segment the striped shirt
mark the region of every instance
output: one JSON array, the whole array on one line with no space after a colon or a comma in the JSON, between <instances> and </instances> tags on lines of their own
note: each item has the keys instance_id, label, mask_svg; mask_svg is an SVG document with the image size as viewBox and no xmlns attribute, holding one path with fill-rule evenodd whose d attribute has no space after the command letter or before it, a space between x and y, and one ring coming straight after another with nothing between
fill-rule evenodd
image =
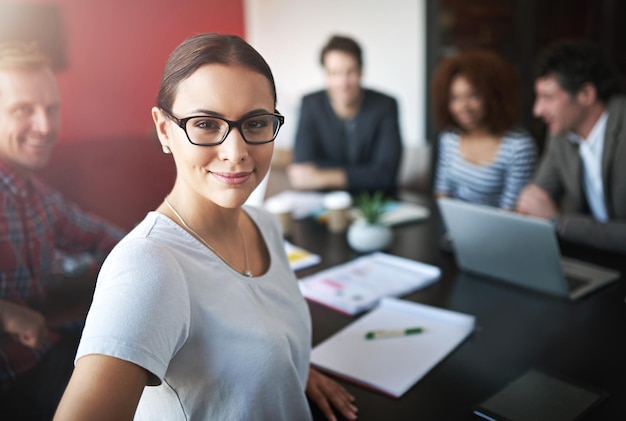
<instances>
[{"instance_id":1,"label":"striped shirt","mask_svg":"<svg viewBox=\"0 0 626 421\"><path fill-rule=\"evenodd\" d=\"M537 156L536 146L531 136L525 132L517 131L506 133L503 137L497 154L494 160L488 165L480 165L469 162L464 159L460 151L460 137L457 133L449 132L443 132L440 138L438 163L435 181L435 192L469 202L507 209L514 209L519 192L530 180L534 172Z\"/></svg>"},{"instance_id":2,"label":"striped shirt","mask_svg":"<svg viewBox=\"0 0 626 421\"><path fill-rule=\"evenodd\" d=\"M94 261L101 262L123 235L122 231L101 219L83 212L76 206L65 201L60 193L47 186L36 178L25 179L17 174L0 161L0 299L36 309L45 297L46 285L51 281L53 272L64 273L63 268L56 268L59 256L87 252L92 255ZM36 351L28 348L0 329L0 391L9 386L16 376L35 366L48 349ZM54 344L58 336L50 332L49 343Z\"/></svg>"}]
</instances>

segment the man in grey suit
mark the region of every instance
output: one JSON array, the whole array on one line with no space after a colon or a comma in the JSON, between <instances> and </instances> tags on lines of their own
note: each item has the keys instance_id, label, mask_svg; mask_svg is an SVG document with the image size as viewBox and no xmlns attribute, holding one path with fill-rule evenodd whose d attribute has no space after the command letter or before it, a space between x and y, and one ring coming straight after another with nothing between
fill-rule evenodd
<instances>
[{"instance_id":1,"label":"man in grey suit","mask_svg":"<svg viewBox=\"0 0 626 421\"><path fill-rule=\"evenodd\" d=\"M517 206L518 212L552 220L559 235L563 240L621 253L626 253L626 97L620 94L620 82L615 71L596 48L586 43L560 42L548 47L539 58L535 83L536 96L533 113L547 124L549 132L548 144L534 181L520 193Z\"/></svg>"}]
</instances>

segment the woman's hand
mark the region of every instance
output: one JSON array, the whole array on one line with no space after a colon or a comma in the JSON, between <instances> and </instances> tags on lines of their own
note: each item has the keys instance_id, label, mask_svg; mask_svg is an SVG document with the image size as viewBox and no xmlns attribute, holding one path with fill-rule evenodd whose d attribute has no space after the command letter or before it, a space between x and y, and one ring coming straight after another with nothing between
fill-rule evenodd
<instances>
[{"instance_id":1,"label":"woman's hand","mask_svg":"<svg viewBox=\"0 0 626 421\"><path fill-rule=\"evenodd\" d=\"M332 408L338 410L347 420L353 420L357 418L357 408L353 403L355 398L344 388L336 382L313 368L310 368L306 389L306 393L309 399L317 404L320 409L329 421L337 421Z\"/></svg>"}]
</instances>

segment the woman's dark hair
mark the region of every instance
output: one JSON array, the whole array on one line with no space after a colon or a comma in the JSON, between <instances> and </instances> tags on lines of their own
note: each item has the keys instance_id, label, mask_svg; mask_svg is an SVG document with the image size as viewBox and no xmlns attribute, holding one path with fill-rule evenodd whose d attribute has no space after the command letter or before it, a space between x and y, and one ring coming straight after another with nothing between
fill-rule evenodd
<instances>
[{"instance_id":1,"label":"woman's dark hair","mask_svg":"<svg viewBox=\"0 0 626 421\"><path fill-rule=\"evenodd\" d=\"M620 92L622 88L617 72L611 63L606 59L598 48L588 42L560 41L550 45L543 50L537 59L535 66L535 79L550 76L554 76L561 87L571 95L576 95L584 84L590 83L596 88L598 100L605 103L615 94Z\"/></svg>"},{"instance_id":2,"label":"woman's dark hair","mask_svg":"<svg viewBox=\"0 0 626 421\"><path fill-rule=\"evenodd\" d=\"M485 118L484 123L492 133L500 135L513 127L517 122L519 116L518 83L517 75L513 66L494 52L483 50L472 50L459 53L452 57L446 58L441 62L435 72L431 86L435 123L440 130L446 130L453 129L462 130L449 111L450 90L453 79L457 76L461 75L466 78L481 97L485 108Z\"/></svg>"},{"instance_id":3,"label":"woman's dark hair","mask_svg":"<svg viewBox=\"0 0 626 421\"><path fill-rule=\"evenodd\" d=\"M199 67L209 64L236 65L244 67L265 76L268 80L274 99L274 105L276 105L276 91L275 84L270 67L260 54L244 40L238 36L212 33L206 33L192 36L179 45L170 55L164 70L157 99L157 107L166 110L171 110L179 84L193 74Z\"/></svg>"},{"instance_id":4,"label":"woman's dark hair","mask_svg":"<svg viewBox=\"0 0 626 421\"><path fill-rule=\"evenodd\" d=\"M322 50L320 54L320 62L323 67L326 54L331 51L340 51L352 55L357 61L360 68L361 68L363 64L362 57L362 52L361 48L358 43L354 40L345 36L333 35L325 45Z\"/></svg>"}]
</instances>

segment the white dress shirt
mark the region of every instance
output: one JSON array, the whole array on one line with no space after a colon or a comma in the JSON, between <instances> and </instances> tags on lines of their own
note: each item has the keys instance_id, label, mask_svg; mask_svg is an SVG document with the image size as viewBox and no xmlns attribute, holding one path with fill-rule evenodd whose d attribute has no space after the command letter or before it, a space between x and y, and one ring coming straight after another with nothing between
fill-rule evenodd
<instances>
[{"instance_id":1,"label":"white dress shirt","mask_svg":"<svg viewBox=\"0 0 626 421\"><path fill-rule=\"evenodd\" d=\"M585 194L592 213L595 219L602 222L608 222L608 217L605 200L602 177L602 162L604 143L608 113L605 111L600 117L594 126L586 139L576 136L575 142L579 143L579 155L583 164L583 182Z\"/></svg>"}]
</instances>

